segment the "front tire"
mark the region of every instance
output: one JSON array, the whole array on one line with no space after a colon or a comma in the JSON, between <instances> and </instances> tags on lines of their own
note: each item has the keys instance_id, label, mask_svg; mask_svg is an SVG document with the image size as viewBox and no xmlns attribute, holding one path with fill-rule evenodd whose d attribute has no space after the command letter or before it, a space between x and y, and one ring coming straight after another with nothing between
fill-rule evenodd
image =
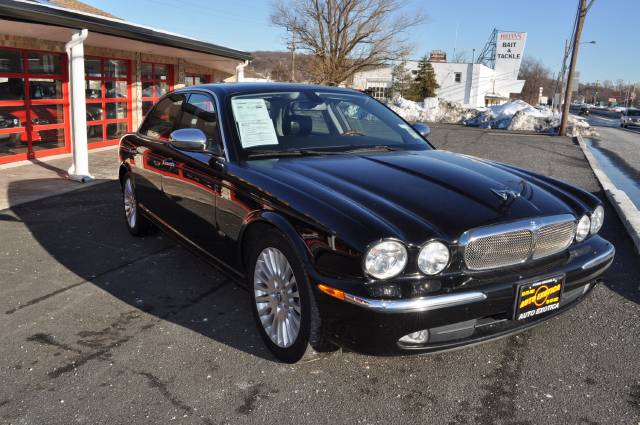
<instances>
[{"instance_id":1,"label":"front tire","mask_svg":"<svg viewBox=\"0 0 640 425\"><path fill-rule=\"evenodd\" d=\"M154 229L153 225L145 216L141 214L136 194L135 186L131 177L130 174L126 174L123 179L122 189L123 193L123 203L125 219L129 232L135 236L144 236L152 233Z\"/></svg>"},{"instance_id":2,"label":"front tire","mask_svg":"<svg viewBox=\"0 0 640 425\"><path fill-rule=\"evenodd\" d=\"M259 240L253 241L249 247L248 266L249 291L251 296L252 308L258 330L263 340L269 349L279 360L289 363L294 363L305 357L314 357L318 351L331 351L335 348L324 339L321 320L308 277L296 253L286 238L274 229L260 235Z\"/></svg>"}]
</instances>

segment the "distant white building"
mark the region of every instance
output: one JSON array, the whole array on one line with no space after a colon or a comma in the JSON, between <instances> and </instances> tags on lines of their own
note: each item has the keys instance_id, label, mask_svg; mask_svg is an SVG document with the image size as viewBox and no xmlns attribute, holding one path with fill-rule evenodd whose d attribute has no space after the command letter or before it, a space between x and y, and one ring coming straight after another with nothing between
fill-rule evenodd
<instances>
[{"instance_id":1,"label":"distant white building","mask_svg":"<svg viewBox=\"0 0 640 425\"><path fill-rule=\"evenodd\" d=\"M493 36L495 44L488 43L489 48L484 48L491 56L491 60L484 63L456 63L446 62L446 55L438 50L430 55L430 62L433 67L437 81L440 87L436 92L439 98L471 106L484 106L505 103L509 98L511 93L521 93L525 81L517 79L527 33L501 32L496 31ZM384 98L388 96L393 83L392 71L394 67L390 65L357 73L353 80L353 88L370 92L375 98ZM407 70L415 74L418 67L418 61L407 61L406 66Z\"/></svg>"}]
</instances>

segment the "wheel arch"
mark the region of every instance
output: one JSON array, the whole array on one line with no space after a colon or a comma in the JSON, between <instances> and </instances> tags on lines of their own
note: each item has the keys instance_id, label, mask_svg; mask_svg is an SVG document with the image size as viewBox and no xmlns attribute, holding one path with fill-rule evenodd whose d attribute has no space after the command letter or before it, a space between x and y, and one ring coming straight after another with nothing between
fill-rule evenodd
<instances>
[{"instance_id":1,"label":"wheel arch","mask_svg":"<svg viewBox=\"0 0 640 425\"><path fill-rule=\"evenodd\" d=\"M118 179L120 183L121 188L122 187L124 183L123 181L124 177L127 173L131 174L130 171L130 167L125 163L121 163L119 169L118 175Z\"/></svg>"},{"instance_id":2,"label":"wheel arch","mask_svg":"<svg viewBox=\"0 0 640 425\"><path fill-rule=\"evenodd\" d=\"M238 238L238 258L242 268L246 270L246 258L248 250L249 242L258 236L261 230L274 229L283 234L290 242L304 264L308 266L311 262L311 255L304 241L291 222L277 212L267 211L261 211L250 217L243 225Z\"/></svg>"}]
</instances>

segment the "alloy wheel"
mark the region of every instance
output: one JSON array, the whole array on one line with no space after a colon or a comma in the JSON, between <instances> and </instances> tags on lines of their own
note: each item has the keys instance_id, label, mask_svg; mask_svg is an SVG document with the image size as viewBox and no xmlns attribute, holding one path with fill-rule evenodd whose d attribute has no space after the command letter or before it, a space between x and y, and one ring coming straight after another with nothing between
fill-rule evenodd
<instances>
[{"instance_id":1,"label":"alloy wheel","mask_svg":"<svg viewBox=\"0 0 640 425\"><path fill-rule=\"evenodd\" d=\"M125 213L128 224L130 228L134 228L136 224L137 218L137 206L134 189L130 178L127 178L125 182L123 196Z\"/></svg>"},{"instance_id":2,"label":"alloy wheel","mask_svg":"<svg viewBox=\"0 0 640 425\"><path fill-rule=\"evenodd\" d=\"M300 331L301 315L300 297L297 282L292 267L284 254L276 248L268 247L259 254L256 262L253 282L256 307L260 321L266 333L274 344L282 348L287 348L294 344Z\"/></svg>"}]
</instances>

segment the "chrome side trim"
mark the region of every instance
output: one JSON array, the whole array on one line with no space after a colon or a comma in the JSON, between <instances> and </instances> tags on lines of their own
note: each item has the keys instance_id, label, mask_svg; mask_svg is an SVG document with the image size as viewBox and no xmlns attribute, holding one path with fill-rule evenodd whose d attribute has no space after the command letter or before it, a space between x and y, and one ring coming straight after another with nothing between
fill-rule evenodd
<instances>
[{"instance_id":1,"label":"chrome side trim","mask_svg":"<svg viewBox=\"0 0 640 425\"><path fill-rule=\"evenodd\" d=\"M581 269L585 270L594 267L611 259L615 256L615 247L611 244L608 249L604 252L600 254L588 261L582 265Z\"/></svg>"},{"instance_id":2,"label":"chrome side trim","mask_svg":"<svg viewBox=\"0 0 640 425\"><path fill-rule=\"evenodd\" d=\"M384 300L365 298L345 293L345 301L368 309L385 312L396 313L421 312L433 310L486 300L488 296L481 292L464 292L466 293L444 295L440 295L404 300Z\"/></svg>"}]
</instances>

